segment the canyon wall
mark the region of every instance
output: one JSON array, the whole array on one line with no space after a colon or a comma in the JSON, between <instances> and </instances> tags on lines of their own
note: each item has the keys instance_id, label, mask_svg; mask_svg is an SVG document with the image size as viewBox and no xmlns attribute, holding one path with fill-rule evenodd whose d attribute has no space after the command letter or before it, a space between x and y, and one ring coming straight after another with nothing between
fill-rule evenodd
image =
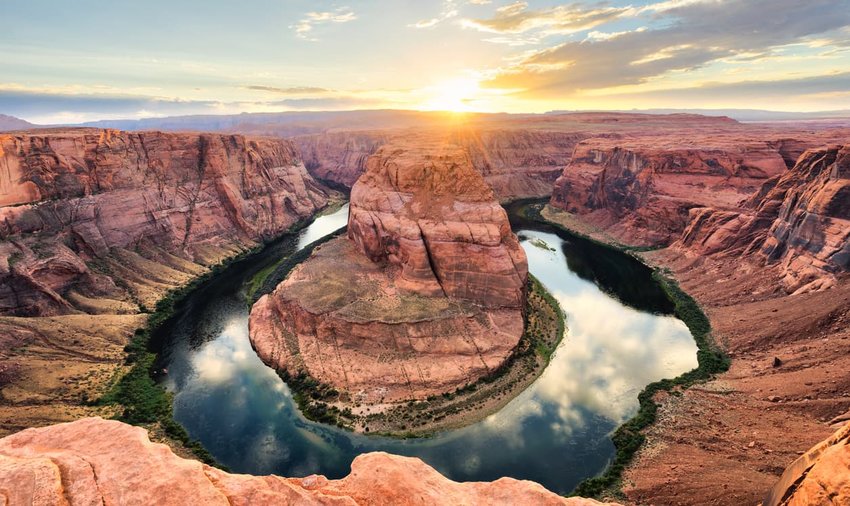
<instances>
[{"instance_id":1,"label":"canyon wall","mask_svg":"<svg viewBox=\"0 0 850 506\"><path fill-rule=\"evenodd\" d=\"M217 263L277 235L326 204L329 191L316 183L297 159L292 142L231 135L139 133L89 129L46 129L0 135L0 374L0 434L104 412L92 404L113 381L126 356L124 348L137 328L144 327L148 312L168 291L182 286Z\"/></svg>"},{"instance_id":2,"label":"canyon wall","mask_svg":"<svg viewBox=\"0 0 850 506\"><path fill-rule=\"evenodd\" d=\"M677 239L688 223L690 209L710 205L725 208L732 208L754 191L767 179L786 170L785 162L777 149L764 142L746 142L712 146L713 139L697 142L680 139L649 138L645 139L590 139L579 144L571 160L555 183L550 204L572 213L582 215L584 219L605 230L618 240L626 243L650 246L665 245Z\"/></svg>"},{"instance_id":3,"label":"canyon wall","mask_svg":"<svg viewBox=\"0 0 850 506\"><path fill-rule=\"evenodd\" d=\"M792 169L767 181L745 204L743 210L735 211L702 208L692 209L690 222L677 246L688 253L721 257L747 257L769 266L776 266L781 274L782 283L788 293L822 289L836 283L835 274L850 270L850 146L828 146L804 152Z\"/></svg>"},{"instance_id":4,"label":"canyon wall","mask_svg":"<svg viewBox=\"0 0 850 506\"><path fill-rule=\"evenodd\" d=\"M512 504L582 506L603 506L599 502L587 499L560 497L534 482L504 478L491 482L458 483L447 479L419 459L379 453L360 454L353 462L350 475L338 480L329 480L321 475L293 478L231 474L195 461L180 458L164 445L150 442L144 429L98 418L87 419L38 429L29 429L0 440L0 497L4 504L60 505L73 504L130 504L184 505L191 504L244 506L260 504L355 505Z\"/></svg>"},{"instance_id":5,"label":"canyon wall","mask_svg":"<svg viewBox=\"0 0 850 506\"><path fill-rule=\"evenodd\" d=\"M528 271L525 254L511 230L504 209L494 200L493 192L472 165L468 153L454 144L420 139L417 143L382 147L367 161L367 170L352 188L348 235L321 246L270 294L260 299L251 310L250 337L263 362L293 375L305 373L366 403L420 399L464 386L498 368L512 352L521 337Z\"/></svg>"},{"instance_id":6,"label":"canyon wall","mask_svg":"<svg viewBox=\"0 0 850 506\"><path fill-rule=\"evenodd\" d=\"M466 150L472 164L482 175L500 200L517 198L549 196L552 185L569 159L576 144L588 134L581 133L509 129L492 129L450 126L437 130L369 131L335 132L305 136L295 138L308 170L316 177L349 188L366 169L365 161L383 145L405 143L422 136L439 137L444 142Z\"/></svg>"},{"instance_id":7,"label":"canyon wall","mask_svg":"<svg viewBox=\"0 0 850 506\"><path fill-rule=\"evenodd\" d=\"M95 298L152 305L157 299L125 287L140 272L117 272L129 257L158 263L181 270L180 263L209 264L275 236L327 204L327 191L315 182L297 160L294 145L285 140L251 139L237 135L169 134L154 132L131 133L108 130L79 129L0 135L0 250L4 259L0 266L0 314L23 315L54 315L86 310L85 304L74 302Z\"/></svg>"}]
</instances>

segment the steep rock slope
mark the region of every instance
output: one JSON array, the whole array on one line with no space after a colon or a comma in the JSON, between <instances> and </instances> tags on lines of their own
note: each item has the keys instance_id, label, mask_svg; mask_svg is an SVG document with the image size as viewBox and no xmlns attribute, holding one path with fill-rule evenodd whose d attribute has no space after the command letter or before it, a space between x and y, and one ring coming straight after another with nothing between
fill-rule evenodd
<instances>
[{"instance_id":1,"label":"steep rock slope","mask_svg":"<svg viewBox=\"0 0 850 506\"><path fill-rule=\"evenodd\" d=\"M159 262L168 265L184 261L207 264L278 234L327 203L327 194L296 160L294 145L286 141L220 135L133 133L81 129L45 133L0 136L0 236L0 249L5 260L0 265L0 314L35 315L65 314L84 307L67 298L81 297L136 298L149 305L151 298L117 287L110 268L96 266L116 256L139 255L148 260L170 256L179 258Z\"/></svg>"},{"instance_id":2,"label":"steep rock slope","mask_svg":"<svg viewBox=\"0 0 850 506\"><path fill-rule=\"evenodd\" d=\"M281 232L327 203L327 190L317 184L296 159L294 146L289 141L246 138L238 135L135 133L89 129L47 129L0 135L0 289L0 434L103 412L86 401L100 397L124 362L126 346L135 329L145 325L146 312L167 292L208 271L211 266Z\"/></svg>"},{"instance_id":3,"label":"steep rock slope","mask_svg":"<svg viewBox=\"0 0 850 506\"><path fill-rule=\"evenodd\" d=\"M760 141L719 143L714 139L707 139L703 142L678 138L605 139L594 138L579 144L571 160L555 183L551 205L582 216L588 221L604 229L615 238L624 242L655 246L668 244L678 237L687 224L689 209L708 205L733 208L769 178L785 171L786 165L777 148Z\"/></svg>"},{"instance_id":4,"label":"steep rock slope","mask_svg":"<svg viewBox=\"0 0 850 506\"><path fill-rule=\"evenodd\" d=\"M806 151L791 170L764 183L761 189L750 198L742 211L719 210L711 208L692 209L688 227L677 245L687 252L721 257L736 256L748 257L760 263L777 266L781 273L783 286L790 293L794 293L825 288L835 283L835 274L850 269L850 146L830 146Z\"/></svg>"},{"instance_id":5,"label":"steep rock slope","mask_svg":"<svg viewBox=\"0 0 850 506\"><path fill-rule=\"evenodd\" d=\"M321 246L270 294L260 299L251 311L250 336L256 350L265 363L294 375L305 372L323 383L329 384L365 403L418 399L452 390L472 382L501 365L511 353L522 335L527 265L525 255L511 231L505 212L495 201L491 190L471 165L467 152L451 144L420 142L398 146L384 146L367 163L368 169L352 189L348 235Z\"/></svg>"},{"instance_id":6,"label":"steep rock slope","mask_svg":"<svg viewBox=\"0 0 850 506\"><path fill-rule=\"evenodd\" d=\"M335 132L298 137L296 141L310 173L316 177L349 188L366 169L366 159L384 145L414 142L423 137L439 138L443 142L465 149L468 153L472 164L481 174L494 191L498 199L548 196L551 192L552 185L569 159L576 144L588 135L584 133L466 127L448 126L438 130L423 129L399 131L367 131Z\"/></svg>"},{"instance_id":7,"label":"steep rock slope","mask_svg":"<svg viewBox=\"0 0 850 506\"><path fill-rule=\"evenodd\" d=\"M594 506L602 503L582 498L562 498L533 482L504 478L491 482L458 483L447 479L419 459L376 453L364 454L353 460L351 474L340 480L329 480L319 475L297 478L231 474L195 461L183 459L175 455L164 445L151 443L143 429L97 418L89 418L74 422L24 431L0 440L0 498L7 504L115 504L120 505L143 504L174 505L196 504L219 505L284 504L319 505L368 505L391 504L421 505L444 504L508 504Z\"/></svg>"}]
</instances>

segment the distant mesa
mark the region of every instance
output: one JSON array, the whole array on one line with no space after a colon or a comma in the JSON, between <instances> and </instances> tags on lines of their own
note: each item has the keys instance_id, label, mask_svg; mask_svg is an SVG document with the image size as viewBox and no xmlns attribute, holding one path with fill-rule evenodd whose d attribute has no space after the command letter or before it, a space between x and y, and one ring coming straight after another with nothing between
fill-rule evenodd
<instances>
[{"instance_id":1,"label":"distant mesa","mask_svg":"<svg viewBox=\"0 0 850 506\"><path fill-rule=\"evenodd\" d=\"M250 316L250 337L261 358L270 366L293 375L304 373L367 404L415 399L452 391L471 383L499 367L511 354L522 334L528 270L525 254L511 230L505 210L496 202L492 190L474 168L468 152L457 145L428 137L411 144L382 146L366 163L365 172L352 188L348 235L320 246L309 259L293 270L286 280L256 303Z\"/></svg>"},{"instance_id":2,"label":"distant mesa","mask_svg":"<svg viewBox=\"0 0 850 506\"><path fill-rule=\"evenodd\" d=\"M36 127L36 125L21 119L8 115L0 114L0 132L31 129Z\"/></svg>"}]
</instances>

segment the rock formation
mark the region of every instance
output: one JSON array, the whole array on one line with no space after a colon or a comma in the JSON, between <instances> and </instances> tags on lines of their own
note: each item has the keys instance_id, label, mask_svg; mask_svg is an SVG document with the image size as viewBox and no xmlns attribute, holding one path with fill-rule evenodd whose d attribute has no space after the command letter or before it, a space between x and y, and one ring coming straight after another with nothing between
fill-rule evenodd
<instances>
[{"instance_id":1,"label":"rock formation","mask_svg":"<svg viewBox=\"0 0 850 506\"><path fill-rule=\"evenodd\" d=\"M705 255L747 257L768 265L775 265L780 269L783 285L790 294L825 288L836 282L834 274L850 269L850 146L830 146L805 152L791 170L769 180L747 201L743 210L721 210L710 208L699 208L691 210L690 222L677 246L688 252Z\"/></svg>"},{"instance_id":2,"label":"rock formation","mask_svg":"<svg viewBox=\"0 0 850 506\"><path fill-rule=\"evenodd\" d=\"M384 145L401 143L408 144L424 137L437 138L467 151L473 167L477 169L494 191L497 199L506 199L547 196L551 193L552 185L569 159L576 144L588 135L582 133L505 129L447 126L437 131L421 130L397 132L387 131L365 131L337 132L304 136L296 138L307 168L314 177L349 188L366 169L366 159Z\"/></svg>"},{"instance_id":3,"label":"rock formation","mask_svg":"<svg viewBox=\"0 0 850 506\"><path fill-rule=\"evenodd\" d=\"M846 424L830 437L808 451L788 466L780 479L769 492L764 501L762 506L826 506L850 504L850 424Z\"/></svg>"},{"instance_id":4,"label":"rock formation","mask_svg":"<svg viewBox=\"0 0 850 506\"><path fill-rule=\"evenodd\" d=\"M315 182L297 160L293 144L284 140L251 139L236 135L167 134L156 132L129 133L109 130L79 129L1 135L0 142L0 251L4 260L0 264L0 314L35 315L65 314L83 308L68 297L104 297L128 301L127 290L116 285L104 263L121 255L176 257L159 263L172 265L183 260L207 265L280 233L326 204L327 192ZM122 284L134 275L128 272L117 284Z\"/></svg>"},{"instance_id":5,"label":"rock formation","mask_svg":"<svg viewBox=\"0 0 850 506\"><path fill-rule=\"evenodd\" d=\"M5 504L59 505L94 504L132 505L141 504L174 505L198 504L211 505L296 504L307 505L360 505L507 504L593 506L603 504L589 499L560 497L534 482L503 478L493 482L458 483L447 479L419 459L379 453L364 454L353 460L351 474L340 480L329 480L319 475L296 478L231 474L195 461L177 457L166 445L151 443L144 429L98 418L87 419L38 429L29 429L0 440L0 499Z\"/></svg>"},{"instance_id":6,"label":"rock formation","mask_svg":"<svg viewBox=\"0 0 850 506\"><path fill-rule=\"evenodd\" d=\"M522 334L528 262L511 229L505 211L495 202L492 192L472 165L466 151L450 143L418 143L383 147L367 162L367 171L352 188L348 236L323 245L270 294L260 299L251 311L250 336L256 350L265 363L294 375L306 372L319 381L354 395L360 402L371 403L419 398L450 391L472 382L501 365L511 353Z\"/></svg>"},{"instance_id":7,"label":"rock formation","mask_svg":"<svg viewBox=\"0 0 850 506\"><path fill-rule=\"evenodd\" d=\"M586 220L605 229L618 240L645 245L666 245L678 238L688 222L690 208L709 205L732 208L761 185L763 181L786 170L786 165L778 150L763 142L734 143L712 147L713 138L698 143L684 139L646 138L629 140L615 139L590 139L578 145L569 164L555 183L551 201L553 206L581 215Z\"/></svg>"}]
</instances>

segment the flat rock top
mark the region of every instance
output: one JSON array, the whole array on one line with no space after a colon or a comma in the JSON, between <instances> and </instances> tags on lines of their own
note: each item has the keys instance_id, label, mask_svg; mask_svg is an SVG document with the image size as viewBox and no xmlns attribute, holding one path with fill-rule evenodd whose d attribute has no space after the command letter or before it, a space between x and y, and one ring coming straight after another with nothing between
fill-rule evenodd
<instances>
[{"instance_id":1,"label":"flat rock top","mask_svg":"<svg viewBox=\"0 0 850 506\"><path fill-rule=\"evenodd\" d=\"M301 263L276 290L274 296L295 301L310 313L317 314L331 313L345 320L360 323L375 321L386 323L412 322L452 318L477 311L474 305L442 296L430 297L421 296L398 288L384 265L371 261L357 249L353 242L341 236L318 247L307 261Z\"/></svg>"}]
</instances>

